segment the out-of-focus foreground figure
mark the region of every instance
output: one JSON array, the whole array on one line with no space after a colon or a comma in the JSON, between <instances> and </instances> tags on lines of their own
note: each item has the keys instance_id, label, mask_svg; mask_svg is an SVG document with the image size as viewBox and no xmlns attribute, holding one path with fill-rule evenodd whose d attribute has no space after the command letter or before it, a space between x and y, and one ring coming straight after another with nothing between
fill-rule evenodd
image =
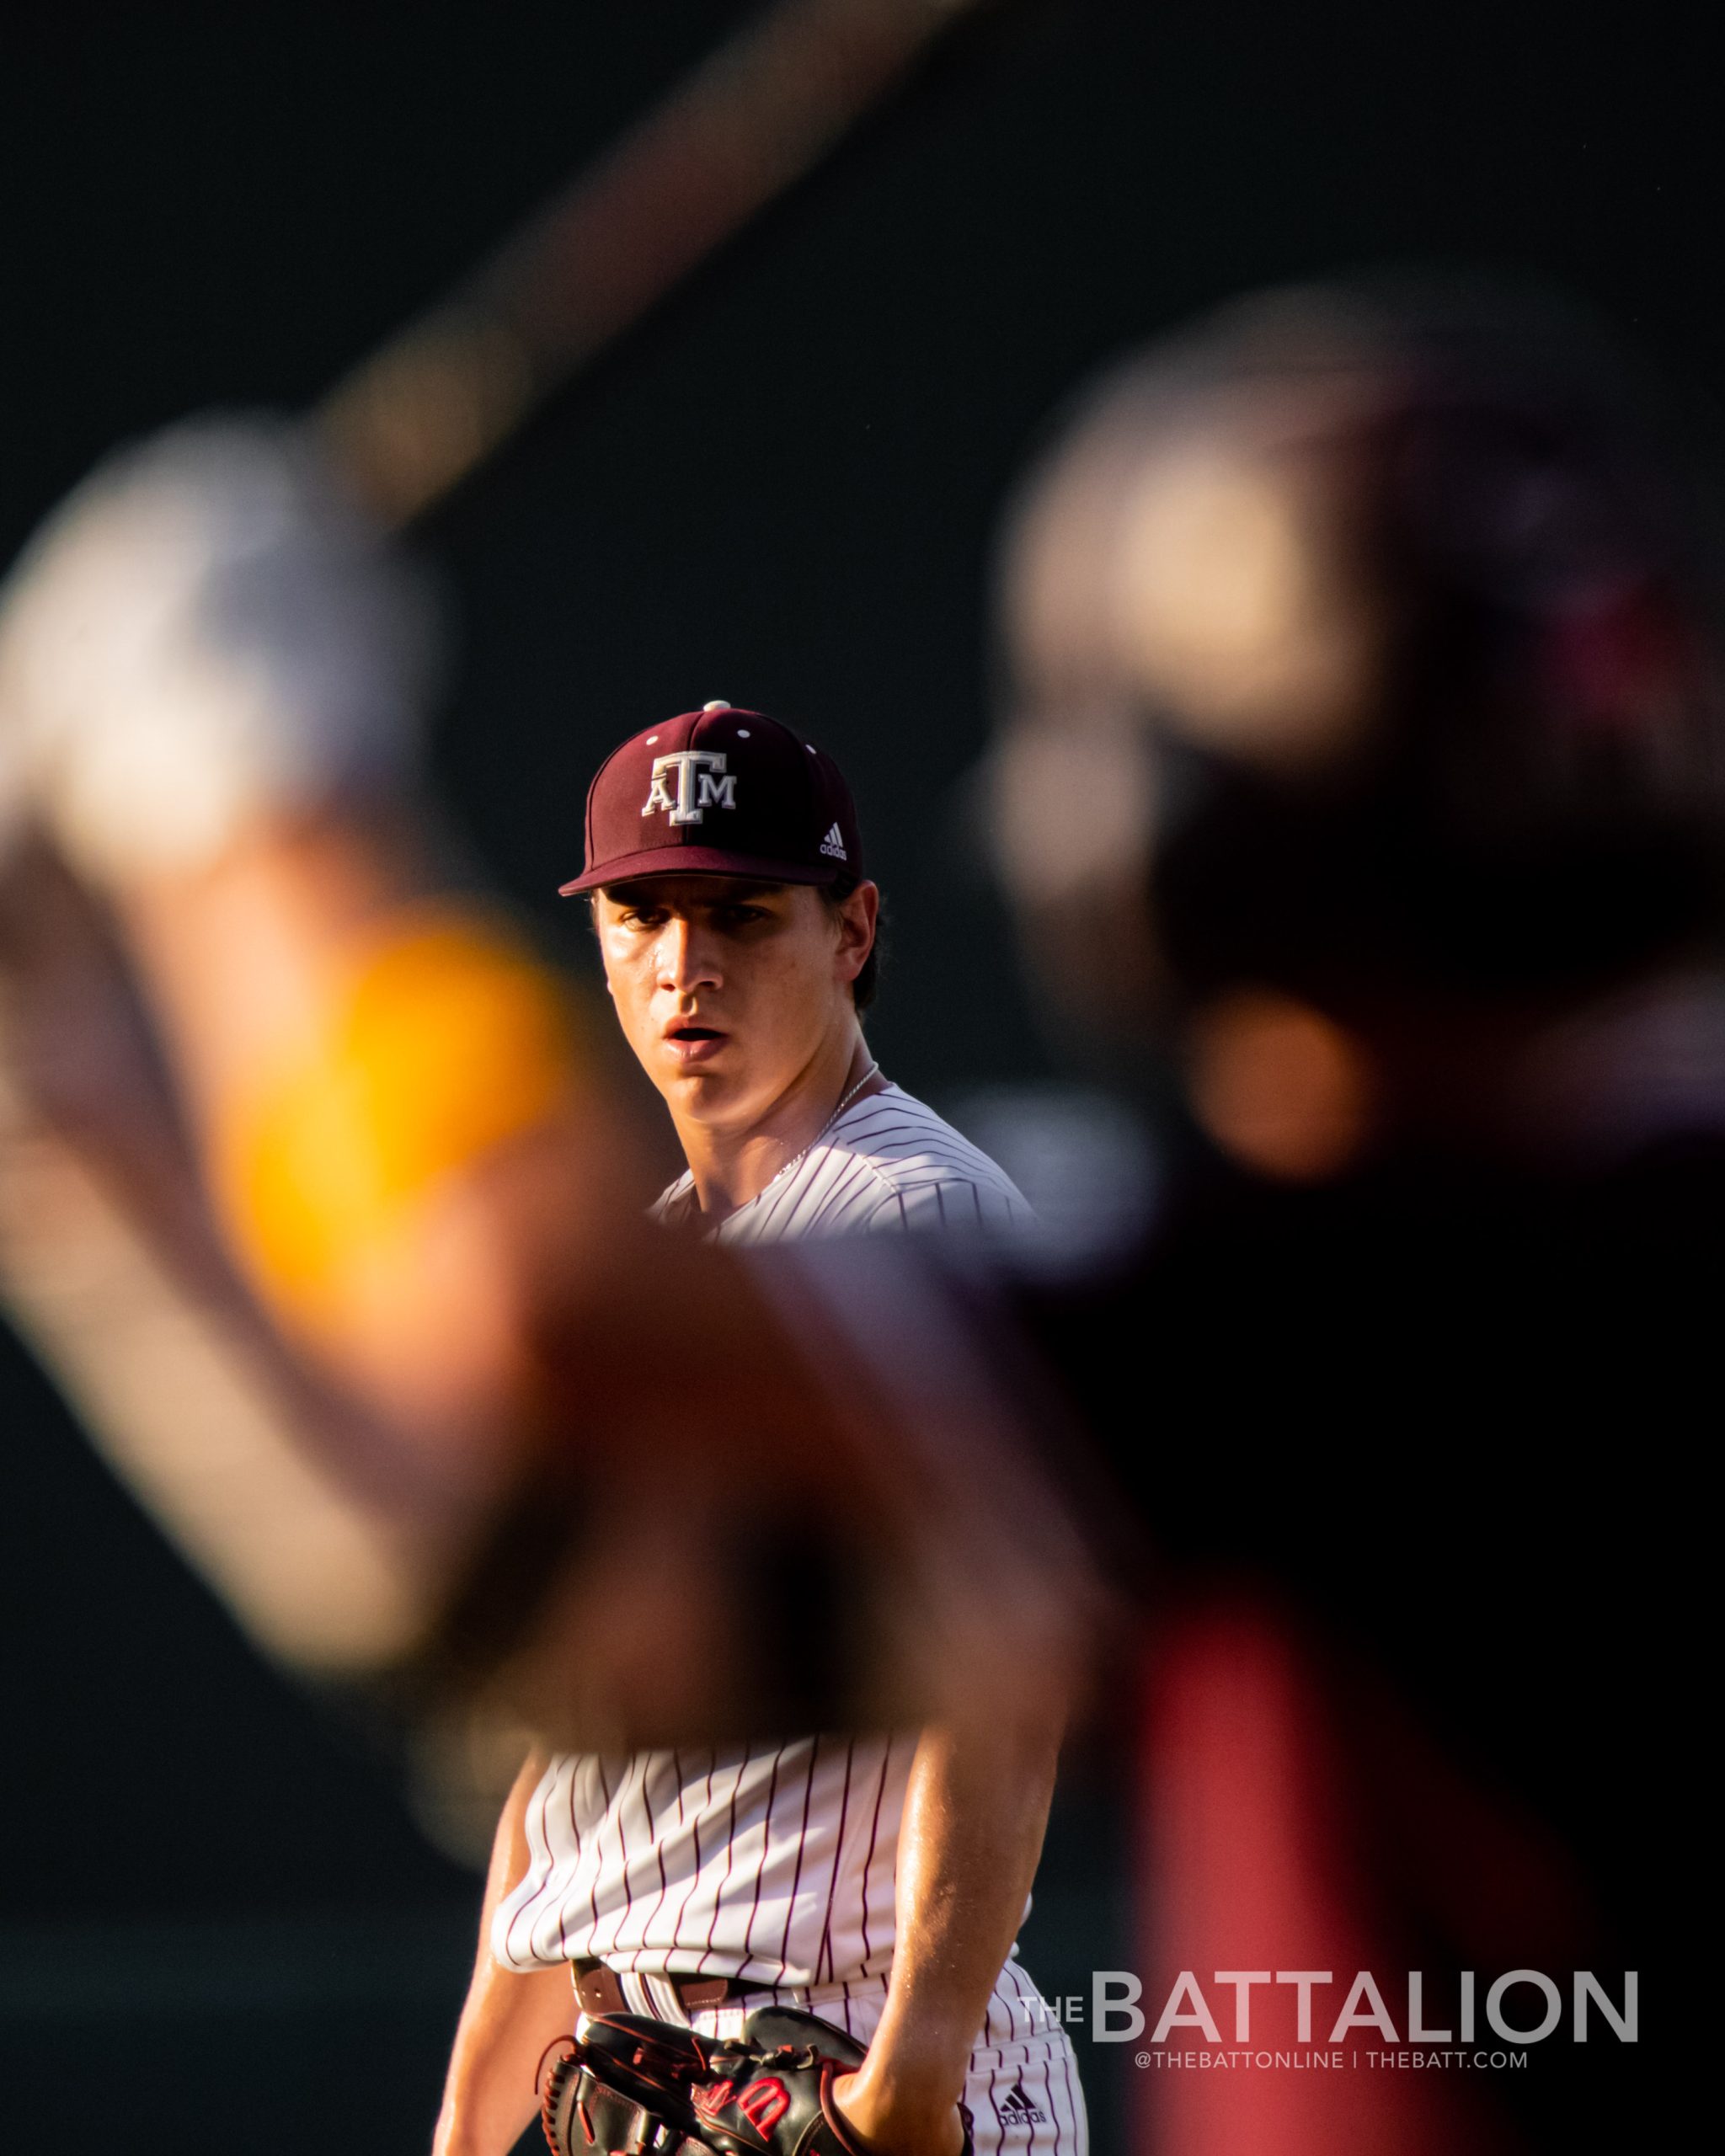
<instances>
[{"instance_id":1,"label":"out-of-focus foreground figure","mask_svg":"<svg viewBox=\"0 0 1725 2156\"><path fill-rule=\"evenodd\" d=\"M644 1219L629 1123L563 987L494 909L462 886L415 776L414 740L426 700L425 598L297 429L249 420L200 422L114 459L61 509L13 574L0 633L11 823L6 899L18 1102L7 1188L11 1290L56 1354L100 1439L264 1642L300 1664L369 1676L417 1657L467 1700L499 1671L511 1771L524 1726L590 1742L674 1739L834 1705L836 1656L877 1715L905 1709L943 1667L931 1598L975 1637L973 1591L922 1486L867 1450L882 1409L805 1303L777 1310L739 1265L682 1249ZM750 1640L794 1622L804 1645L764 1687ZM835 1572L875 1617L832 1601ZM677 1311L677 1359L665 1357L665 1312Z\"/></svg>"},{"instance_id":2,"label":"out-of-focus foreground figure","mask_svg":"<svg viewBox=\"0 0 1725 2156\"><path fill-rule=\"evenodd\" d=\"M1658 443L1589 329L1553 311L1477 296L1311 290L1243 303L1128 364L1087 396L1016 503L1003 558L1007 718L992 763L996 847L1033 961L1068 1045L1178 1101L1169 1198L1145 1257L1112 1282L1033 1299L1032 1319L1157 1553L1140 1790L1144 2001L1153 2023L1184 1970L1208 1995L1160 2031L1140 2080L1146 2148L1194 2156L1567 2146L1639 2132L1670 2083L1677 2000L1650 1925L1698 1854L1675 1827L1688 1778L1681 1668L1696 1613L1680 1484L1707 1351L1725 1176L1725 1005L1718 990L1725 783L1717 563L1690 464ZM1621 2011L1629 1969L1661 2004L1634 2051L1594 2016L1586 2047L1573 2040L1575 1970L1597 1972ZM1343 2071L1252 2071L1249 2055L1296 2044L1297 1971L1325 1971L1305 2034L1343 2048ZM1545 2021L1519 2073L1466 2067ZM1366 2058L1413 2046L1460 2065L1399 2073Z\"/></svg>"},{"instance_id":3,"label":"out-of-focus foreground figure","mask_svg":"<svg viewBox=\"0 0 1725 2156\"><path fill-rule=\"evenodd\" d=\"M571 996L501 912L467 886L419 778L419 736L435 683L434 614L424 584L350 500L307 431L270 418L200 419L109 460L51 519L12 576L0 634L8 1116L3 1184L7 1291L96 1438L264 1646L312 1673L366 1676L416 1651L476 1529L547 1420L532 1328L629 1187L622 1123L595 1123L595 1091Z\"/></svg>"},{"instance_id":4,"label":"out-of-focus foreground figure","mask_svg":"<svg viewBox=\"0 0 1725 2156\"><path fill-rule=\"evenodd\" d=\"M428 690L427 609L384 536L425 509L846 136L968 11L918 0L783 0L748 19L443 296L358 364L303 422L205 420L109 461L46 526L7 589L0 678L0 1295L100 1444L263 1643L305 1669L373 1674L424 1637L489 1508L569 1416L563 1312L601 1309L593 1279L638 1232L625 1116L602 1099L564 987L468 885L416 782L414 743ZM626 1374L647 1342L615 1320L581 1352ZM606 1668L604 1603L588 1612L590 1670ZM648 1695L624 1681L610 1711L628 1718ZM723 1345L708 1355L711 1398L724 1396ZM565 1716L566 1690L535 1710Z\"/></svg>"}]
</instances>

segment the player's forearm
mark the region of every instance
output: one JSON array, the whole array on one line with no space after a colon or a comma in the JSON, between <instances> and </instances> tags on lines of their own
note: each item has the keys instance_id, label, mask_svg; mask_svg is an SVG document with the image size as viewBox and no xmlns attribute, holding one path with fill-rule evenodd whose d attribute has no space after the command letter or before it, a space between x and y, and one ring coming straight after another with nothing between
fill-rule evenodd
<instances>
[{"instance_id":1,"label":"player's forearm","mask_svg":"<svg viewBox=\"0 0 1725 2156\"><path fill-rule=\"evenodd\" d=\"M567 1970L560 1967L524 1973L505 1968L493 1958L490 1945L493 1921L499 1903L522 1876L529 1854L526 1830L526 1808L542 1773L544 1760L535 1752L525 1762L500 1815L488 1874L473 1973L456 2036L434 2143L434 2156L505 2156L535 2113L535 2072L547 2045L574 2026L574 2009Z\"/></svg>"},{"instance_id":2,"label":"player's forearm","mask_svg":"<svg viewBox=\"0 0 1725 2156\"><path fill-rule=\"evenodd\" d=\"M506 2156L537 2111L536 2073L547 2047L574 2027L575 2010L567 1970L555 1967L523 1974L493 1963L476 1973L456 2040L434 2144L434 2156Z\"/></svg>"},{"instance_id":3,"label":"player's forearm","mask_svg":"<svg viewBox=\"0 0 1725 2156\"><path fill-rule=\"evenodd\" d=\"M888 2156L901 2148L927 2152L942 2144L929 2137L947 2131L995 1983L1014 1939L1041 1851L1061 1730L1053 1715L1039 1711L1016 1720L1006 1710L987 1725L928 1728L921 1737L911 1775L898 1853L896 1945L887 2005L864 2066L841 2096L857 2130Z\"/></svg>"}]
</instances>

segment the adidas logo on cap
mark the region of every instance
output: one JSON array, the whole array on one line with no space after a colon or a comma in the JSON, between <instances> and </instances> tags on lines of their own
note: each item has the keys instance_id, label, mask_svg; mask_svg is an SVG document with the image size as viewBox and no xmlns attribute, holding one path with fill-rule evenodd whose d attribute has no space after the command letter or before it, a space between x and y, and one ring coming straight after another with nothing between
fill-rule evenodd
<instances>
[{"instance_id":1,"label":"adidas logo on cap","mask_svg":"<svg viewBox=\"0 0 1725 2156\"><path fill-rule=\"evenodd\" d=\"M819 851L821 854L841 862L846 862L848 857L838 825L835 822L820 845Z\"/></svg>"}]
</instances>

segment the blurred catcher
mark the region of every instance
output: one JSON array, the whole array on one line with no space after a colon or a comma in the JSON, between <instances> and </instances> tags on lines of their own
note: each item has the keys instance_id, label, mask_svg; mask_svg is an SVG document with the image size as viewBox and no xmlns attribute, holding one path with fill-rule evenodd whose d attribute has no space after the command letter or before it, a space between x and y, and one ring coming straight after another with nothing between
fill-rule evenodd
<instances>
[{"instance_id":1,"label":"blurred catcher","mask_svg":"<svg viewBox=\"0 0 1725 2156\"><path fill-rule=\"evenodd\" d=\"M1246 300L1120 368L1087 394L1059 445L1019 489L1002 553L1006 713L991 764L997 855L1047 995L1076 1019L1092 1052L1141 1068L1143 1041L1178 1033L1191 1112L1222 1150L1271 1175L1309 1182L1468 1118L1539 1124L1525 1070L1537 1038L1627 982L1714 962L1720 914L1722 802L1715 510L1646 414L1648 395L1585 319L1519 296L1386 285ZM1073 923L1105 903L1121 926L1107 985L1089 969Z\"/></svg>"},{"instance_id":2,"label":"blurred catcher","mask_svg":"<svg viewBox=\"0 0 1725 2156\"><path fill-rule=\"evenodd\" d=\"M1716 513L1642 387L1586 321L1514 294L1388 286L1300 291L1242 301L1134 358L1085 394L1014 501L1001 556L1005 714L990 771L997 858L1063 1037L1162 1114L1171 1166L1160 1217L1135 1267L1021 1305L1156 1556L1140 1703L1140 1968L1148 2003L1184 1972L1234 1989L1232 2038L1297 2044L1287 1972L1324 1972L1335 2046L1466 2039L1475 1972L1608 1967L1627 1999L1679 1886L1647 1875L1690 1774L1680 1641L1697 1637L1699 1562L1667 1495L1705 1367L1725 1182L1725 709ZM1140 2144L1199 2156L1363 2147L1423 2153L1639 2138L1673 2063L1557 2032L1525 2075L1149 2073L1139 2087ZM1123 1337L1141 1341L1141 1417L1122 1416ZM1340 1988L1365 1970L1388 2003L1348 2020ZM1207 2006L1156 2039L1190 2045Z\"/></svg>"}]
</instances>

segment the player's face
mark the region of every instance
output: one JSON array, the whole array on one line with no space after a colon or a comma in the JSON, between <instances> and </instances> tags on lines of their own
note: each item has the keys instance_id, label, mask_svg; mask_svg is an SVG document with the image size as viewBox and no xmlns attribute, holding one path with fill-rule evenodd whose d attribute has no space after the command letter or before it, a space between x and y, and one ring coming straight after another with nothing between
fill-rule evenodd
<instances>
[{"instance_id":1,"label":"player's face","mask_svg":"<svg viewBox=\"0 0 1725 2156\"><path fill-rule=\"evenodd\" d=\"M878 894L864 883L835 910L815 889L802 885L750 883L731 877L692 875L645 878L601 890L595 899L595 922L610 992L628 1043L676 1114L743 1127L768 1109L855 1022L850 987L872 947Z\"/></svg>"}]
</instances>

